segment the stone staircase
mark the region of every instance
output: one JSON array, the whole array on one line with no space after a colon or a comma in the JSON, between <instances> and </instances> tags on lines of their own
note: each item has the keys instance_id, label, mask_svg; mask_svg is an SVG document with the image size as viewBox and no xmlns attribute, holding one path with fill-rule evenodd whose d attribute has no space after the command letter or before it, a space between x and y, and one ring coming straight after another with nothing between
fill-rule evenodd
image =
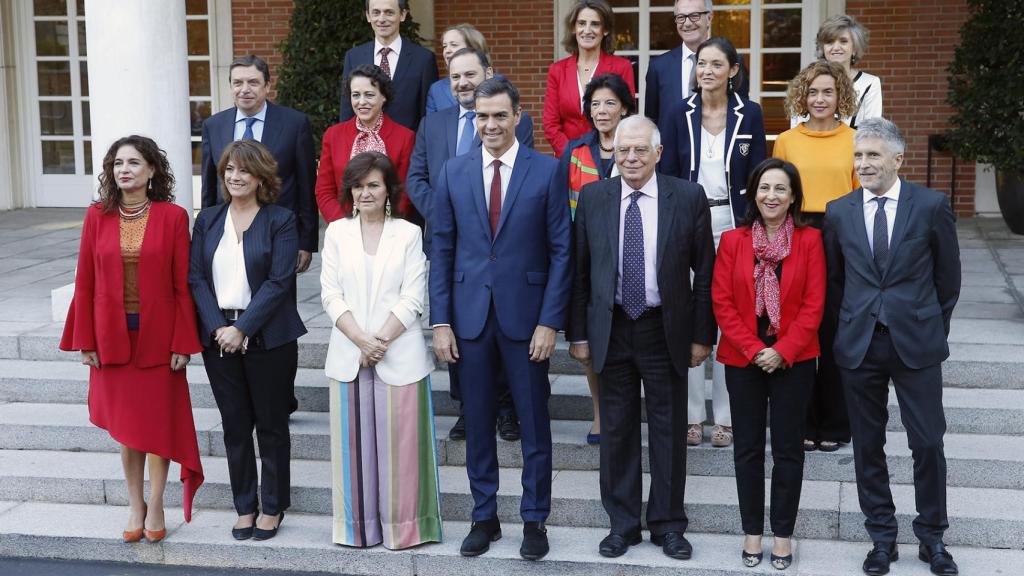
<instances>
[{"instance_id":1,"label":"stone staircase","mask_svg":"<svg viewBox=\"0 0 1024 576\"><path fill-rule=\"evenodd\" d=\"M457 553L472 505L465 469L465 444L444 437L454 420L445 371L433 373L445 543L399 552L345 548L331 544L330 448L326 382L321 370L330 328L318 302L318 269L299 277L300 311L311 331L300 340L300 368L295 389L302 409L292 417L292 505L279 536L268 542L235 542L227 532L234 521L219 417L203 367L195 362L187 368L206 483L199 491L192 524L182 521L180 482L168 483L168 538L159 544L121 544L120 535L126 515L126 494L116 445L105 432L89 424L86 404L88 370L77 362L77 356L55 349L61 324L46 322L5 327L0 320L0 556L60 558L378 575L477 574L661 574L738 575L776 572L767 563L750 570L739 561L740 526L731 448L689 448L686 502L695 557L686 563L670 560L649 542L631 549L626 556L611 561L597 555L597 545L608 529L598 487L598 448L585 444L591 410L586 383L562 342L553 361L551 406L555 472L549 532L552 552L540 563L526 563L517 556L521 532L518 515L520 450L518 443L497 442L502 469L498 508L506 536L484 556L467 560ZM953 322L950 359L944 366L950 528L945 538L965 574L1015 574L1024 561L1024 317L1019 291L1024 285L1024 243L980 221L960 223L965 288ZM868 547L856 496L852 450L847 446L834 453L811 452L807 458L792 575L857 575ZM911 459L894 394L890 394L888 452L903 552L893 574L928 575L927 566L916 559L916 545L910 525L915 513ZM0 313L8 311L0 293Z\"/></svg>"}]
</instances>

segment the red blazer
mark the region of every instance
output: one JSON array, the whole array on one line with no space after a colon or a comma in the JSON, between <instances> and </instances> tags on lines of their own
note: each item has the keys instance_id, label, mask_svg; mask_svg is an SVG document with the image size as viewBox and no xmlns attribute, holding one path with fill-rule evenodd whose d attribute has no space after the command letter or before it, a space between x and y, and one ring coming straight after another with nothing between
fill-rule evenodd
<instances>
[{"instance_id":1,"label":"red blazer","mask_svg":"<svg viewBox=\"0 0 1024 576\"><path fill-rule=\"evenodd\" d=\"M315 188L316 200L323 218L329 223L349 215L352 206L342 206L339 200L341 189L341 180L350 157L354 141L358 133L356 126L356 118L329 127L323 136L321 154ZM415 142L415 132L393 121L385 113L380 133L385 145L387 155L394 164L401 182L404 184ZM398 208L404 215L412 205L404 191Z\"/></svg>"},{"instance_id":2,"label":"red blazer","mask_svg":"<svg viewBox=\"0 0 1024 576\"><path fill-rule=\"evenodd\" d=\"M823 246L820 231L811 227L794 229L790 255L783 260L780 287L780 306L781 316L777 342L772 346L784 359L787 365L817 357L819 353L818 332L824 308L826 274ZM745 226L724 233L721 239L713 273L712 296L714 311L721 333L717 355L718 362L744 368L765 345L758 336L755 312L754 271L754 259L751 228Z\"/></svg>"},{"instance_id":3,"label":"red blazer","mask_svg":"<svg viewBox=\"0 0 1024 576\"><path fill-rule=\"evenodd\" d=\"M556 157L560 157L569 141L580 137L592 129L581 110L582 95L578 84L576 56L571 56L551 64L548 73L543 114L543 129L545 137L554 150ZM616 73L624 79L629 87L631 94L635 94L634 72L630 60L602 52L594 76L606 73Z\"/></svg>"},{"instance_id":4,"label":"red blazer","mask_svg":"<svg viewBox=\"0 0 1024 576\"><path fill-rule=\"evenodd\" d=\"M139 259L140 324L134 366L141 368L169 365L172 353L194 354L202 351L198 336L195 311L188 283L189 249L189 218L184 208L168 202L152 202ZM125 316L123 264L120 247L120 222L117 210L105 214L98 203L87 209L84 222L73 298L67 317L60 345L61 350L97 350L101 365L123 365L133 361Z\"/></svg>"}]
</instances>

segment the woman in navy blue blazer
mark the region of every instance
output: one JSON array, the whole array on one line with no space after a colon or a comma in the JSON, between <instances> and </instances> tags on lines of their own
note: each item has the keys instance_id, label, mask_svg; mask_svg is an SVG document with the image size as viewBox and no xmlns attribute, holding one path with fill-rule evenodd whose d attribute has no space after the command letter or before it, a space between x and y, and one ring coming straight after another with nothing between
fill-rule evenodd
<instances>
[{"instance_id":1,"label":"woman in navy blue blazer","mask_svg":"<svg viewBox=\"0 0 1024 576\"><path fill-rule=\"evenodd\" d=\"M745 187L749 175L766 156L766 141L761 108L734 90L743 83L739 56L730 41L723 37L711 37L696 49L696 82L690 98L673 103L666 123L661 127L664 149L660 165L660 172L701 184L708 198L716 249L723 232L733 229L743 220L747 211L747 191ZM715 362L713 366L712 407L715 426L710 437L712 446L723 447L732 444L732 422L723 364ZM687 444L698 445L703 441L703 423L706 419L705 398L705 368L699 366L689 371Z\"/></svg>"},{"instance_id":2,"label":"woman in navy blue blazer","mask_svg":"<svg viewBox=\"0 0 1024 576\"><path fill-rule=\"evenodd\" d=\"M275 159L267 148L255 140L242 139L226 146L218 164L218 173L224 184L224 203L204 209L194 223L189 280L199 317L204 363L221 416L234 505L239 517L232 530L233 538L263 540L274 537L290 502L290 435L288 421L292 387L297 369L297 338L306 332L294 302L295 254L298 249L295 214L274 204L280 187ZM252 435L255 428L263 470L258 477ZM260 478L263 486L258 500L257 487ZM264 509L257 519L259 501Z\"/></svg>"}]
</instances>

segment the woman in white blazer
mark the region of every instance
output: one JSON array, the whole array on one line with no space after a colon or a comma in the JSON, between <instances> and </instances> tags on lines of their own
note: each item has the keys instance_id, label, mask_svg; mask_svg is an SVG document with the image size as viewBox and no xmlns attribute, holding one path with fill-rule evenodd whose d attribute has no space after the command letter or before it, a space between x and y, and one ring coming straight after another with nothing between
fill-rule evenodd
<instances>
[{"instance_id":1,"label":"woman in white blazer","mask_svg":"<svg viewBox=\"0 0 1024 576\"><path fill-rule=\"evenodd\" d=\"M391 214L402 192L399 177L388 157L377 152L366 152L351 158L342 179L342 202L353 202L353 216L332 222L327 228L322 256L322 303L333 325L325 367L330 387L334 527L332 540L341 545L367 547L382 543L389 549L400 549L441 540L441 529L436 450L429 374L434 368L420 328L426 290L426 260L422 250L421 228Z\"/></svg>"}]
</instances>

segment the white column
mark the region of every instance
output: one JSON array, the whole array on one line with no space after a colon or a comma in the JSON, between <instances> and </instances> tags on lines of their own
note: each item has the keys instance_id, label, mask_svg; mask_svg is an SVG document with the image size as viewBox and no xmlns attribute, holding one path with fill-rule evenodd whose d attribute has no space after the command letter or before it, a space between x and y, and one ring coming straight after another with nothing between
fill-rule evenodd
<instances>
[{"instance_id":1,"label":"white column","mask_svg":"<svg viewBox=\"0 0 1024 576\"><path fill-rule=\"evenodd\" d=\"M120 137L137 134L152 138L166 153L176 180L175 201L191 213L193 205L185 12L184 0L151 0L126 2L122 0L85 0L89 83L94 170L100 170L107 148Z\"/></svg>"}]
</instances>

